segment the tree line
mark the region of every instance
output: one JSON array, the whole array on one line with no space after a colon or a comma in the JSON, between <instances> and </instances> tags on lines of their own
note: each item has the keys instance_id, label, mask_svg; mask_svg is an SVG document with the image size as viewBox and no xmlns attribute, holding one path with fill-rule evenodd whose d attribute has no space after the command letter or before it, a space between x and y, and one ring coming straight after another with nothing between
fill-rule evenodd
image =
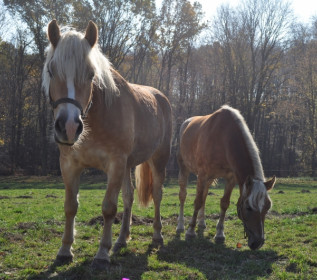
<instances>
[{"instance_id":1,"label":"tree line","mask_svg":"<svg viewBox=\"0 0 317 280\"><path fill-rule=\"evenodd\" d=\"M168 167L168 175L173 176L178 173L175 157L178 142L178 133L181 123L189 116L211 114L225 103L239 109L245 118L259 148L266 175L289 176L316 175L317 159L317 114L316 110L317 86L317 16L304 24L295 20L288 2L279 0L241 0L237 7L220 6L214 18L206 20L200 3L186 0L163 0L160 7L156 7L154 0L81 0L39 0L35 1L3 0L0 4L0 175L17 174L47 175L59 173L58 150L51 136L53 120L51 110L41 87L41 76L47 43L46 28L49 21L56 18L60 25L69 25L83 31L89 20L93 20L99 27L99 45L117 70L130 82L153 86L162 91L172 103L174 128L172 154Z\"/></svg>"}]
</instances>

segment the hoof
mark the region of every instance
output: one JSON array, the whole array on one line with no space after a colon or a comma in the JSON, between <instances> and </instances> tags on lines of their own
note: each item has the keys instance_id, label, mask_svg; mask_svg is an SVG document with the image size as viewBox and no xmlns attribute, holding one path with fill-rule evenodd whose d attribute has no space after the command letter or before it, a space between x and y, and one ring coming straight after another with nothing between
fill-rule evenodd
<instances>
[{"instance_id":1,"label":"hoof","mask_svg":"<svg viewBox=\"0 0 317 280\"><path fill-rule=\"evenodd\" d=\"M55 258L54 265L56 266L60 266L71 263L73 260L73 256L70 255L70 256L57 255L56 260Z\"/></svg>"},{"instance_id":2,"label":"hoof","mask_svg":"<svg viewBox=\"0 0 317 280\"><path fill-rule=\"evenodd\" d=\"M201 230L205 230L206 228L206 224L205 223L203 224L198 224L198 229Z\"/></svg>"},{"instance_id":3,"label":"hoof","mask_svg":"<svg viewBox=\"0 0 317 280\"><path fill-rule=\"evenodd\" d=\"M224 244L225 241L225 237L223 236L217 236L219 237L215 236L214 239L216 244Z\"/></svg>"},{"instance_id":4,"label":"hoof","mask_svg":"<svg viewBox=\"0 0 317 280\"><path fill-rule=\"evenodd\" d=\"M184 228L177 228L176 231L177 234L180 234L184 232Z\"/></svg>"},{"instance_id":5,"label":"hoof","mask_svg":"<svg viewBox=\"0 0 317 280\"><path fill-rule=\"evenodd\" d=\"M205 228L203 227L199 227L198 225L197 233L199 237L203 237L204 235Z\"/></svg>"},{"instance_id":6,"label":"hoof","mask_svg":"<svg viewBox=\"0 0 317 280\"><path fill-rule=\"evenodd\" d=\"M112 250L114 254L115 253L121 252L119 251L123 248L126 248L127 246L127 244L125 243L115 243L115 244Z\"/></svg>"},{"instance_id":7,"label":"hoof","mask_svg":"<svg viewBox=\"0 0 317 280\"><path fill-rule=\"evenodd\" d=\"M185 238L186 241L188 241L192 240L196 238L196 233L192 234L193 233L186 233Z\"/></svg>"},{"instance_id":8,"label":"hoof","mask_svg":"<svg viewBox=\"0 0 317 280\"><path fill-rule=\"evenodd\" d=\"M158 248L163 246L164 245L163 238L156 238L154 239L153 237L152 242L152 244L151 244L153 248Z\"/></svg>"},{"instance_id":9,"label":"hoof","mask_svg":"<svg viewBox=\"0 0 317 280\"><path fill-rule=\"evenodd\" d=\"M110 267L110 262L108 260L104 259L94 259L91 265L91 269L93 270L104 271L108 271Z\"/></svg>"}]
</instances>

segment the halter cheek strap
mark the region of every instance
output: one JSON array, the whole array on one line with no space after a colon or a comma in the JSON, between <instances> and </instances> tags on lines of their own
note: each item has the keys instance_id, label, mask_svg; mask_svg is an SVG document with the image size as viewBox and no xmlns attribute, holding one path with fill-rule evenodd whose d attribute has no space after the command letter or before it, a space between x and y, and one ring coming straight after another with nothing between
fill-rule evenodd
<instances>
[{"instance_id":1,"label":"halter cheek strap","mask_svg":"<svg viewBox=\"0 0 317 280\"><path fill-rule=\"evenodd\" d=\"M242 204L241 202L239 206L238 204L238 217L242 220L244 228L244 238L246 239L248 237L248 233L249 231L244 220L242 208Z\"/></svg>"}]
</instances>

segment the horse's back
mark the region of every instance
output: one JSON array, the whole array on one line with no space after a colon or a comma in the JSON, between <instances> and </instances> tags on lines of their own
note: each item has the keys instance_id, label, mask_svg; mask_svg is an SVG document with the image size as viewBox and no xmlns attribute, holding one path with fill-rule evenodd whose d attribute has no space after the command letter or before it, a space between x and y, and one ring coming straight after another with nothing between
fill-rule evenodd
<instances>
[{"instance_id":1,"label":"horse's back","mask_svg":"<svg viewBox=\"0 0 317 280\"><path fill-rule=\"evenodd\" d=\"M196 165L197 157L197 145L198 139L200 134L201 126L208 116L194 116L184 121L180 128L179 142L179 146L177 156L178 163L180 168L186 168L193 173L197 173L197 163Z\"/></svg>"}]
</instances>

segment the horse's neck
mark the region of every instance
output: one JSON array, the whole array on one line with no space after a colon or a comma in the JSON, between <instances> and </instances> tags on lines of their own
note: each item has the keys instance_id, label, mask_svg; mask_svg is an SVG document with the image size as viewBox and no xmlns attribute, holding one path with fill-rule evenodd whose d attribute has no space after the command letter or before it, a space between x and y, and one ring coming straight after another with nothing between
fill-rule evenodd
<instances>
[{"instance_id":1,"label":"horse's neck","mask_svg":"<svg viewBox=\"0 0 317 280\"><path fill-rule=\"evenodd\" d=\"M254 177L256 172L256 167L254 164L252 156L250 152L250 150L246 144L243 138L240 139L235 139L234 144L235 145L230 145L229 149L233 149L230 153L231 157L232 169L235 170L235 174L237 178L239 186L242 187L248 175Z\"/></svg>"},{"instance_id":2,"label":"horse's neck","mask_svg":"<svg viewBox=\"0 0 317 280\"><path fill-rule=\"evenodd\" d=\"M113 92L109 92L108 88L100 88L96 85L94 86L92 96L92 106L89 112L90 117L88 119L89 126L91 127L95 126L97 120L97 126L113 117L119 118L122 106L125 106L128 102L131 106L132 103L127 101L131 101L131 90L128 82L124 80L120 74L113 70L114 72L113 74L116 85L118 89L118 93L114 94ZM110 99L106 99L108 94L112 95ZM124 108L127 110L129 108Z\"/></svg>"},{"instance_id":3,"label":"horse's neck","mask_svg":"<svg viewBox=\"0 0 317 280\"><path fill-rule=\"evenodd\" d=\"M255 173L253 164L251 160L250 162L248 158L247 160L242 163L243 164L238 164L236 168L236 174L239 186L243 186L244 182L245 184L246 179L248 176L255 177Z\"/></svg>"},{"instance_id":4,"label":"horse's neck","mask_svg":"<svg viewBox=\"0 0 317 280\"><path fill-rule=\"evenodd\" d=\"M121 92L120 88L126 88L128 87L128 83L121 75L121 74L112 68L111 67L111 72L114 79L116 85Z\"/></svg>"},{"instance_id":5,"label":"horse's neck","mask_svg":"<svg viewBox=\"0 0 317 280\"><path fill-rule=\"evenodd\" d=\"M111 92L106 88L101 89L96 85L94 86L93 91L93 105L94 103L98 104L98 108L95 107L96 110L100 109L104 111L105 111L106 107L111 107L112 103L116 102L117 101L121 98L125 96L129 91L129 84L116 70L112 69L111 68L111 72L116 85L118 90L118 91L117 95L112 92ZM110 98L109 102L105 102L108 94L113 96Z\"/></svg>"}]
</instances>

